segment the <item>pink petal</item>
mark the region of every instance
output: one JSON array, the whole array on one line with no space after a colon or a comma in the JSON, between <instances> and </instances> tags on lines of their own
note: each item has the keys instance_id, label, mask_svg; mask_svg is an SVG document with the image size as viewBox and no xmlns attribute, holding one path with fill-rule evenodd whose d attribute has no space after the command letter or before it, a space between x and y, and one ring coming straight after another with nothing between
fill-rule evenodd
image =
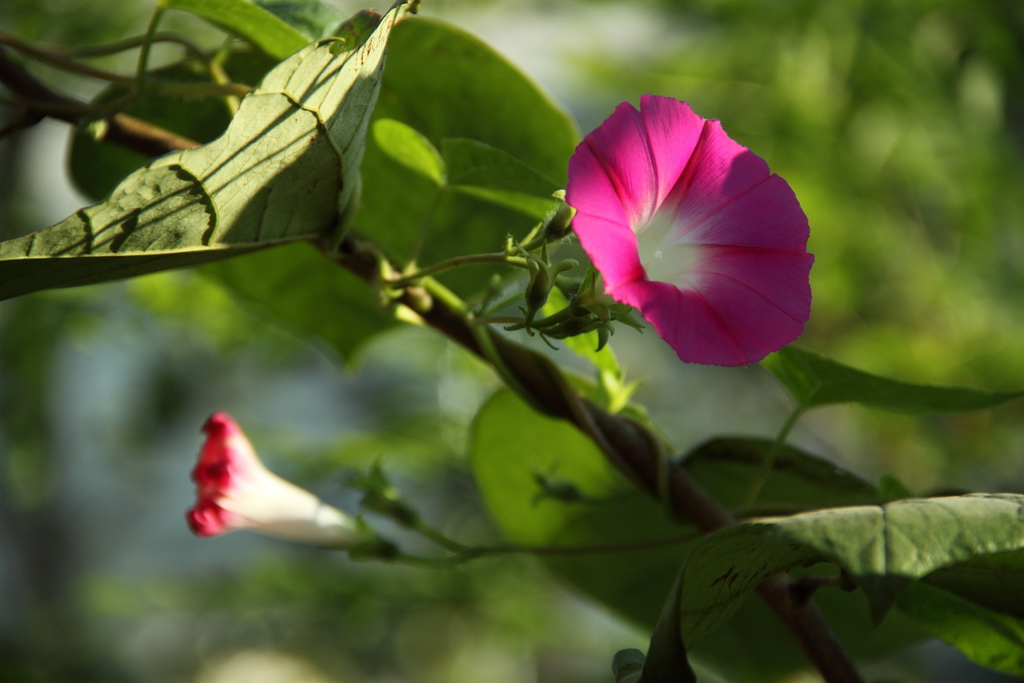
<instances>
[{"instance_id":1,"label":"pink petal","mask_svg":"<svg viewBox=\"0 0 1024 683\"><path fill-rule=\"evenodd\" d=\"M629 225L635 226L649 218L657 207L657 176L645 123L640 113L628 103L622 103L602 125L585 138L577 149L586 148L594 160L600 165L621 205ZM601 194L607 194L606 187L600 187ZM570 173L576 172L570 160ZM607 214L614 221L618 216Z\"/></svg>"},{"instance_id":2,"label":"pink petal","mask_svg":"<svg viewBox=\"0 0 1024 683\"><path fill-rule=\"evenodd\" d=\"M748 363L747 356L734 338L728 327L709 302L694 290L681 290L670 284L654 281L630 283L617 289L612 295L616 300L637 308L652 325L658 334L674 349L681 360L685 362L732 366Z\"/></svg>"},{"instance_id":3,"label":"pink petal","mask_svg":"<svg viewBox=\"0 0 1024 683\"><path fill-rule=\"evenodd\" d=\"M629 221L617 190L602 163L585 139L577 147L569 162L569 177L573 180L566 187L566 201L580 213L601 217L611 222L629 226Z\"/></svg>"},{"instance_id":4,"label":"pink petal","mask_svg":"<svg viewBox=\"0 0 1024 683\"><path fill-rule=\"evenodd\" d=\"M222 442L228 438L237 437L245 438L244 433L238 425L227 413L221 412L214 412L206 421L200 430L207 436L208 442Z\"/></svg>"},{"instance_id":5,"label":"pink petal","mask_svg":"<svg viewBox=\"0 0 1024 683\"><path fill-rule=\"evenodd\" d=\"M765 161L728 137L718 121L711 120L703 127L700 139L689 160L689 164L670 194L670 203L678 207L680 217L688 225L695 224L730 200L769 177L770 171Z\"/></svg>"},{"instance_id":6,"label":"pink petal","mask_svg":"<svg viewBox=\"0 0 1024 683\"><path fill-rule=\"evenodd\" d=\"M226 413L213 413L201 427L206 436L195 467L192 471L191 478L196 484L202 497L212 497L224 495L238 486L239 481L244 480L254 468L260 467L257 455L241 428Z\"/></svg>"},{"instance_id":7,"label":"pink petal","mask_svg":"<svg viewBox=\"0 0 1024 683\"><path fill-rule=\"evenodd\" d=\"M719 287L725 287L723 280L734 283L732 295L738 297L757 295L765 299L795 321L802 323L809 319L811 297L809 273L815 257L805 252L740 246L715 246L702 247L703 258L700 264L693 270L701 284L697 289L708 295L704 283L709 281L707 276L713 276Z\"/></svg>"},{"instance_id":8,"label":"pink petal","mask_svg":"<svg viewBox=\"0 0 1024 683\"><path fill-rule=\"evenodd\" d=\"M688 218L681 212L677 218L678 222L687 226L686 239L694 243L705 244L736 245L805 251L809 232L808 220L788 183L778 175L771 175L699 219Z\"/></svg>"},{"instance_id":9,"label":"pink petal","mask_svg":"<svg viewBox=\"0 0 1024 683\"><path fill-rule=\"evenodd\" d=\"M641 112L656 173L657 191L657 205L661 205L681 177L701 137L703 129L708 122L694 113L686 103L667 97L644 95L641 99Z\"/></svg>"},{"instance_id":10,"label":"pink petal","mask_svg":"<svg viewBox=\"0 0 1024 683\"><path fill-rule=\"evenodd\" d=\"M636 236L626 223L615 223L598 216L577 213L573 220L573 229L585 251L589 254L594 265L604 278L606 288L610 289L623 284L646 279L645 271L639 259Z\"/></svg>"},{"instance_id":11,"label":"pink petal","mask_svg":"<svg viewBox=\"0 0 1024 683\"><path fill-rule=\"evenodd\" d=\"M731 279L721 276L704 276L699 292L714 309L727 328L732 339L742 349L743 359L742 364L754 363L762 359L770 353L795 340L803 331L804 321L795 319L784 310L766 298Z\"/></svg>"}]
</instances>

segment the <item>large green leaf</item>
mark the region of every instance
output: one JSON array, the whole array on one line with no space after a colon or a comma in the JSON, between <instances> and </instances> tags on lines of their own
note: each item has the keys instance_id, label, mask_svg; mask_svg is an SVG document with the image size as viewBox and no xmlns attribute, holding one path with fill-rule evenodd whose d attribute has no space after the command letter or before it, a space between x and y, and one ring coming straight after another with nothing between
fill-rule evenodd
<instances>
[{"instance_id":1,"label":"large green leaf","mask_svg":"<svg viewBox=\"0 0 1024 683\"><path fill-rule=\"evenodd\" d=\"M408 125L393 119L380 118L375 121L372 127L372 138L381 151L389 157L411 171L430 180L440 188L447 184L446 164L438 150L420 133Z\"/></svg>"},{"instance_id":2,"label":"large green leaf","mask_svg":"<svg viewBox=\"0 0 1024 683\"><path fill-rule=\"evenodd\" d=\"M181 93L167 93L158 88L146 88L141 95L127 102L121 111L141 120L200 143L208 143L223 134L231 121L232 112L222 97L194 97ZM98 201L106 197L120 181L152 158L138 151L105 140L97 140L88 127L75 129L69 152L69 173L76 187L91 200ZM257 84L278 63L261 52L241 44L234 44L228 49L221 66L233 83ZM206 66L191 59L150 70L147 76L164 81L194 84L214 84L214 80ZM112 85L103 90L93 99L92 104L99 105L124 99L131 92L126 86Z\"/></svg>"},{"instance_id":3,"label":"large green leaf","mask_svg":"<svg viewBox=\"0 0 1024 683\"><path fill-rule=\"evenodd\" d=\"M517 69L480 40L443 22L417 17L404 21L393 31L387 69L374 119L396 119L421 134L436 150L445 151L445 139L474 141L504 153L503 159L535 171L531 177L551 178L553 188L564 185L568 160L578 140L578 131L566 112ZM538 221L519 206L514 210L494 203L495 196L469 196L470 192L439 192L436 181L396 161L392 153L371 140L364 159L362 200L354 225L381 243L398 259L415 258L422 267L461 254L501 251L508 234L523 235ZM440 277L461 295L468 295L488 282L491 270L469 267L447 272ZM528 192L517 185L514 192L533 201L546 201L551 191L532 181ZM542 192L537 198L529 196L529 192Z\"/></svg>"},{"instance_id":4,"label":"large green leaf","mask_svg":"<svg viewBox=\"0 0 1024 683\"><path fill-rule=\"evenodd\" d=\"M993 392L970 388L911 384L881 377L864 372L812 353L792 347L785 347L761 362L788 390L801 408L853 402L874 408L918 415L962 412L990 408L1024 395L1023 391L1001 391Z\"/></svg>"},{"instance_id":5,"label":"large green leaf","mask_svg":"<svg viewBox=\"0 0 1024 683\"><path fill-rule=\"evenodd\" d=\"M880 620L905 587L939 569L972 562L984 556L1024 549L1024 529L1020 512L1024 496L1006 494L901 500L879 505L826 509L787 517L747 523L717 532L698 545L687 559L682 581L681 599L681 637L690 647L725 622L744 598L767 577L780 572L821 562L837 563L866 592L874 619ZM1014 570L1021 569L1023 555L1017 552Z\"/></svg>"},{"instance_id":6,"label":"large green leaf","mask_svg":"<svg viewBox=\"0 0 1024 683\"><path fill-rule=\"evenodd\" d=\"M1024 675L1024 615L1007 613L1001 609L984 605L934 585L929 581L922 581L912 585L900 595L897 604L900 609L913 617L930 632L958 649L977 664L1015 675ZM1016 592L1004 595L1007 599L1020 601L1021 592L1018 584ZM998 584L998 580L990 583Z\"/></svg>"},{"instance_id":7,"label":"large green leaf","mask_svg":"<svg viewBox=\"0 0 1024 683\"><path fill-rule=\"evenodd\" d=\"M541 219L558 205L550 196L559 187L555 182L524 162L501 150L481 142L464 138L444 138L442 142L441 152L447 166L449 187L454 190L525 214L535 219Z\"/></svg>"},{"instance_id":8,"label":"large green leaf","mask_svg":"<svg viewBox=\"0 0 1024 683\"><path fill-rule=\"evenodd\" d=\"M309 40L314 40L330 36L332 31L340 25L344 18L336 9L318 0L254 0L256 4L282 20Z\"/></svg>"},{"instance_id":9,"label":"large green leaf","mask_svg":"<svg viewBox=\"0 0 1024 683\"><path fill-rule=\"evenodd\" d=\"M532 167L501 150L481 142L462 138L443 138L439 152L428 139L410 126L393 119L377 119L372 128L372 139L383 153L407 169L432 181L437 187L436 198L445 192L458 192L521 213L536 219L542 219L558 205L551 195L558 187L556 183Z\"/></svg>"},{"instance_id":10,"label":"large green leaf","mask_svg":"<svg viewBox=\"0 0 1024 683\"><path fill-rule=\"evenodd\" d=\"M368 40L353 52L335 54L338 43L329 39L308 46L269 72L258 89L246 97L226 133L206 146L159 157L125 179L104 202L81 210L49 229L0 244L0 299L41 289L93 283L225 258L269 246L322 235L336 226L340 217L349 209L358 187L358 172L371 112L377 97L390 29L407 5L397 2Z\"/></svg>"},{"instance_id":11,"label":"large green leaf","mask_svg":"<svg viewBox=\"0 0 1024 683\"><path fill-rule=\"evenodd\" d=\"M653 629L683 560L700 538L692 525L668 523L663 507L632 489L611 468L593 444L567 423L543 417L509 393L502 392L486 403L474 422L470 443L471 466L486 507L507 538L524 545L572 547L589 546L623 546L619 551L543 556L547 565L576 586L646 628ZM730 671L743 681L771 681L806 664L806 658L762 601L748 600L727 624L700 643L695 654ZM793 448L785 448L765 485L761 510L797 512L837 502L853 505L880 502L875 488L830 464ZM684 460L685 467L715 496L738 507L771 448L770 440L718 439L699 447ZM878 656L922 637L913 624L895 612L874 630L862 595L824 590L816 598L846 648L856 657ZM635 547L687 535L691 539L674 545Z\"/></svg>"},{"instance_id":12,"label":"large green leaf","mask_svg":"<svg viewBox=\"0 0 1024 683\"><path fill-rule=\"evenodd\" d=\"M308 244L300 243L206 265L202 271L218 280L242 300L253 305L259 311L268 313L285 327L304 336L325 342L345 358L370 337L398 323L397 319L378 304L369 286L347 271L337 266Z\"/></svg>"},{"instance_id":13,"label":"large green leaf","mask_svg":"<svg viewBox=\"0 0 1024 683\"><path fill-rule=\"evenodd\" d=\"M944 568L930 574L926 579L929 584L942 588L979 604L1019 618L1024 618L1024 551L979 556L951 567Z\"/></svg>"},{"instance_id":14,"label":"large green leaf","mask_svg":"<svg viewBox=\"0 0 1024 683\"><path fill-rule=\"evenodd\" d=\"M683 465L694 478L717 499L736 514L746 516L791 514L830 507L883 503L877 490L867 482L829 462L787 445L776 453L777 459L765 482L756 509L745 509L747 494L773 449L772 440L730 437L713 439L699 446L685 457ZM774 681L789 672L806 666L806 656L779 625L779 620L761 600L745 600L728 622L696 645L695 651L708 660L722 663L744 681ZM854 658L875 658L923 639L926 635L909 618L894 610L879 624L873 624L861 594L836 590L822 590L815 593L815 600L844 647ZM829 575L830 567L820 565L808 573ZM737 650L746 653L744 658L735 658Z\"/></svg>"},{"instance_id":15,"label":"large green leaf","mask_svg":"<svg viewBox=\"0 0 1024 683\"><path fill-rule=\"evenodd\" d=\"M281 60L302 48L309 40L304 34L275 14L247 0L160 0L160 5L165 8L186 11L201 17L249 40L273 58Z\"/></svg>"},{"instance_id":16,"label":"large green leaf","mask_svg":"<svg viewBox=\"0 0 1024 683\"><path fill-rule=\"evenodd\" d=\"M649 548L547 557L549 564L587 592L612 605L635 620L653 626L685 555L682 544L657 545L658 540L697 536L693 528L668 522L662 509L632 487L610 467L592 442L569 424L541 416L512 394L502 391L491 398L479 412L473 424L470 445L471 463L477 484L489 512L510 540L527 546L606 547L651 543Z\"/></svg>"},{"instance_id":17,"label":"large green leaf","mask_svg":"<svg viewBox=\"0 0 1024 683\"><path fill-rule=\"evenodd\" d=\"M789 514L822 508L883 502L874 486L828 461L817 458L789 445L779 448L776 460L758 500L758 509L745 512L761 516ZM738 511L745 505L750 485L774 446L772 440L732 437L714 439L703 444L686 456L683 465L716 499L731 510Z\"/></svg>"}]
</instances>

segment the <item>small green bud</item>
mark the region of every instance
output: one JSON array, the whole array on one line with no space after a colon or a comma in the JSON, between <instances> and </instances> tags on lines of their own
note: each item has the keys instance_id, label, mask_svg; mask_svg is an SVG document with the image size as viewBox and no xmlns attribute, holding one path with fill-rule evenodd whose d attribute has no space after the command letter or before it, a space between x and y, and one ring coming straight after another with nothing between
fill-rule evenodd
<instances>
[{"instance_id":1,"label":"small green bud","mask_svg":"<svg viewBox=\"0 0 1024 683\"><path fill-rule=\"evenodd\" d=\"M546 304L552 285L550 273L547 266L531 255L529 255L528 262L531 274L524 296L526 306L525 313L525 318L527 328L532 323L538 311Z\"/></svg>"},{"instance_id":2,"label":"small green bud","mask_svg":"<svg viewBox=\"0 0 1024 683\"><path fill-rule=\"evenodd\" d=\"M574 208L565 203L564 198L565 194L564 190L558 190L552 196L559 201L557 208L546 218L541 233L545 241L553 241L561 239L571 234L571 226L572 220L576 212Z\"/></svg>"},{"instance_id":3,"label":"small green bud","mask_svg":"<svg viewBox=\"0 0 1024 683\"><path fill-rule=\"evenodd\" d=\"M369 491L363 498L360 504L363 508L389 517L403 526L408 527L414 526L419 520L419 515L415 510L406 504L397 496L397 492L393 495L383 491Z\"/></svg>"},{"instance_id":4,"label":"small green bud","mask_svg":"<svg viewBox=\"0 0 1024 683\"><path fill-rule=\"evenodd\" d=\"M568 481L562 480L553 480L546 475L534 472L533 478L540 488L533 498L533 504L535 505L544 499L549 498L565 503L575 503L584 502L586 498L575 485Z\"/></svg>"},{"instance_id":5,"label":"small green bud","mask_svg":"<svg viewBox=\"0 0 1024 683\"><path fill-rule=\"evenodd\" d=\"M367 474L358 476L353 482L353 486L366 492L360 504L365 509L387 516L405 527L411 527L418 523L419 519L418 513L401 499L401 492L390 483L379 462L375 462Z\"/></svg>"},{"instance_id":6,"label":"small green bud","mask_svg":"<svg viewBox=\"0 0 1024 683\"><path fill-rule=\"evenodd\" d=\"M607 308L611 316L612 320L625 324L642 333L644 329L644 325L633 317L634 309L626 304L610 304Z\"/></svg>"},{"instance_id":7,"label":"small green bud","mask_svg":"<svg viewBox=\"0 0 1024 683\"><path fill-rule=\"evenodd\" d=\"M579 263L571 258L549 266L542 260L530 253L527 257L528 268L530 268L531 276L524 295L526 306L524 313L525 321L524 327L529 329L537 314L547 302L551 289L557 282L558 276L563 272L576 267Z\"/></svg>"}]
</instances>

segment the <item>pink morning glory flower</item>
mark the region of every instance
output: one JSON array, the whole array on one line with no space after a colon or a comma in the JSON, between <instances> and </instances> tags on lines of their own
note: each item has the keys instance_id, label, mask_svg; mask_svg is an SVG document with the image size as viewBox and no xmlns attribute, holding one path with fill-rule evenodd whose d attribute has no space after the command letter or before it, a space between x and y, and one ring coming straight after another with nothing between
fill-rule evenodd
<instances>
[{"instance_id":1,"label":"pink morning glory flower","mask_svg":"<svg viewBox=\"0 0 1024 683\"><path fill-rule=\"evenodd\" d=\"M684 362L734 366L754 363L799 337L810 314L809 272L814 259L806 250L809 228L807 219L787 182L770 171L765 161L728 137L718 121L701 119L688 105L672 98L644 95L639 111L625 102L578 146L570 161L566 200L577 211L572 227L597 270L602 274L607 292L614 300L636 307Z\"/></svg>"},{"instance_id":2,"label":"pink morning glory flower","mask_svg":"<svg viewBox=\"0 0 1024 683\"><path fill-rule=\"evenodd\" d=\"M281 478L269 471L259 459L248 439L231 417L218 411L208 419L201 430L207 435L191 477L197 487L197 503L186 515L188 525L197 536L208 537L240 529L247 529L291 541L342 548L350 547L359 537L352 520L339 510L325 503L311 493Z\"/></svg>"}]
</instances>

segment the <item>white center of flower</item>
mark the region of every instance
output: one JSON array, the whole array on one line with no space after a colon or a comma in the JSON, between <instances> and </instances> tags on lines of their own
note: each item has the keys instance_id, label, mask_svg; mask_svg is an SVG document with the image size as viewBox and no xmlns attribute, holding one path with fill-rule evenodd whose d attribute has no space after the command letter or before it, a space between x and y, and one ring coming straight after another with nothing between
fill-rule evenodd
<instances>
[{"instance_id":1,"label":"white center of flower","mask_svg":"<svg viewBox=\"0 0 1024 683\"><path fill-rule=\"evenodd\" d=\"M700 245L690 242L671 211L658 211L647 224L637 229L638 244L640 260L646 271L649 279L673 284L681 288L692 288L695 284L694 268L702 258Z\"/></svg>"}]
</instances>

